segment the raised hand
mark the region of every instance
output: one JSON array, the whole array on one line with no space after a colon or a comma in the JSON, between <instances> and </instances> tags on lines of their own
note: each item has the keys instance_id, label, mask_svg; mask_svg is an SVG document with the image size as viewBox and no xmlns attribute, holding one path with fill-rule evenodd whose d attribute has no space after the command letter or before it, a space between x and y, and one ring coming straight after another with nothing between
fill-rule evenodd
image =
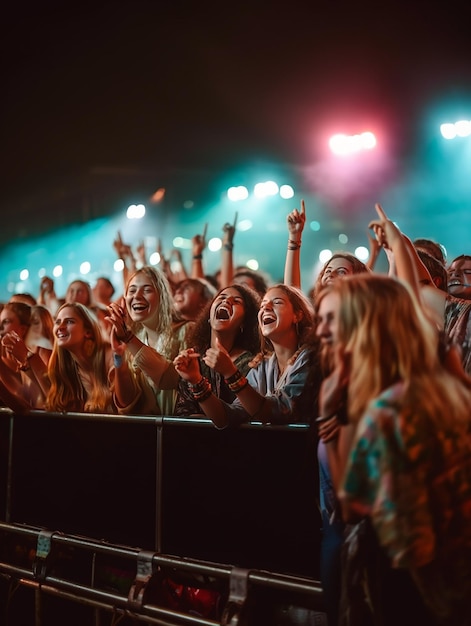
<instances>
[{"instance_id":1,"label":"raised hand","mask_svg":"<svg viewBox=\"0 0 471 626\"><path fill-rule=\"evenodd\" d=\"M301 240L302 233L306 222L305 204L304 200L301 200L301 210L295 209L288 214L287 218L287 222L290 240L297 242Z\"/></svg>"},{"instance_id":2,"label":"raised hand","mask_svg":"<svg viewBox=\"0 0 471 626\"><path fill-rule=\"evenodd\" d=\"M395 244L402 240L403 235L399 229L394 223L393 221L388 218L382 207L379 203L375 203L375 208L379 218L370 222L368 226L374 233L379 245L386 249L393 249Z\"/></svg>"},{"instance_id":3,"label":"raised hand","mask_svg":"<svg viewBox=\"0 0 471 626\"><path fill-rule=\"evenodd\" d=\"M226 222L223 227L223 238L222 242L226 249L232 249L233 243L233 239L236 231L236 227L238 215L236 211L233 224Z\"/></svg>"},{"instance_id":4,"label":"raised hand","mask_svg":"<svg viewBox=\"0 0 471 626\"><path fill-rule=\"evenodd\" d=\"M206 237L208 225L209 224L205 223L204 229L202 234L197 234L193 236L192 240L192 244L193 256L201 255L206 246Z\"/></svg>"}]
</instances>

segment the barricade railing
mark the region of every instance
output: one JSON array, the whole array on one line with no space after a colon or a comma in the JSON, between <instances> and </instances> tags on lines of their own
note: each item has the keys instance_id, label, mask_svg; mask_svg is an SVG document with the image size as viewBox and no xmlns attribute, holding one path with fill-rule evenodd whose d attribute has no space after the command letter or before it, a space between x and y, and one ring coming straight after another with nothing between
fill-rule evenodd
<instances>
[{"instance_id":1,"label":"barricade railing","mask_svg":"<svg viewBox=\"0 0 471 626\"><path fill-rule=\"evenodd\" d=\"M61 598L100 611L120 612L121 618L135 611L136 619L161 624L219 623L231 626L244 623L246 613L255 625L259 606L264 620L271 611L286 611L282 616L273 616L273 624L321 623L322 594L318 582L320 523L317 501L317 462L308 424L273 427L252 423L233 430L217 431L209 420L189 418L87 414L61 414L36 411L20 416L0 409L0 533L4 535L6 550L0 549L0 574L10 590L10 583L34 591L37 616L44 596ZM203 609L194 623L195 608L204 596ZM215 602L219 613L204 613ZM303 611L311 611L309 623L302 616ZM13 536L18 539L11 553Z\"/></svg>"},{"instance_id":2,"label":"barricade railing","mask_svg":"<svg viewBox=\"0 0 471 626\"><path fill-rule=\"evenodd\" d=\"M259 623L261 611L267 619L269 611L301 611L320 616L317 623L321 624L323 606L322 593L319 583L311 579L266 571L245 569L229 565L182 558L61 533L22 525L0 523L0 576L12 586L21 585L35 591L31 607L39 624L42 620L41 607L43 595L61 597L71 603L84 605L96 612L102 611L151 624L196 624L238 626ZM197 594L179 604L170 594L176 590L182 599L182 591L193 590L206 592L202 599Z\"/></svg>"}]
</instances>

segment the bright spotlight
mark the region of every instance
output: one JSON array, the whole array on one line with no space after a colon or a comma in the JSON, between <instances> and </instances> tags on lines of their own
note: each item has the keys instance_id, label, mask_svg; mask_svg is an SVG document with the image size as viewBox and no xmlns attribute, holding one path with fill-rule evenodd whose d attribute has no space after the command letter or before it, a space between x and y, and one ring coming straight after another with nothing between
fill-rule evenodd
<instances>
[{"instance_id":1,"label":"bright spotlight","mask_svg":"<svg viewBox=\"0 0 471 626\"><path fill-rule=\"evenodd\" d=\"M144 217L146 210L144 205L143 204L139 204L137 205L133 204L129 206L127 210L126 215L128 219L140 219Z\"/></svg>"},{"instance_id":2,"label":"bright spotlight","mask_svg":"<svg viewBox=\"0 0 471 626\"><path fill-rule=\"evenodd\" d=\"M160 263L161 258L160 254L158 252L154 252L150 255L149 260L150 264L153 265L158 265L159 261Z\"/></svg>"},{"instance_id":3,"label":"bright spotlight","mask_svg":"<svg viewBox=\"0 0 471 626\"><path fill-rule=\"evenodd\" d=\"M369 256L369 250L364 246L358 246L355 250L355 255L359 260L364 261L368 260Z\"/></svg>"},{"instance_id":4,"label":"bright spotlight","mask_svg":"<svg viewBox=\"0 0 471 626\"><path fill-rule=\"evenodd\" d=\"M289 199L293 197L294 195L294 190L292 186L290 185L284 184L286 185L281 185L279 190L280 196L281 198L285 199Z\"/></svg>"},{"instance_id":5,"label":"bright spotlight","mask_svg":"<svg viewBox=\"0 0 471 626\"><path fill-rule=\"evenodd\" d=\"M114 261L113 267L115 272L122 272L124 268L124 262L122 259L118 259Z\"/></svg>"},{"instance_id":6,"label":"bright spotlight","mask_svg":"<svg viewBox=\"0 0 471 626\"><path fill-rule=\"evenodd\" d=\"M273 196L277 194L279 190L277 183L273 181L268 181L264 182L258 183L254 186L254 195L258 198L265 198L269 196Z\"/></svg>"},{"instance_id":7,"label":"bright spotlight","mask_svg":"<svg viewBox=\"0 0 471 626\"><path fill-rule=\"evenodd\" d=\"M81 263L80 268L80 273L83 275L85 275L89 273L91 269L91 265L88 261L84 261L86 262Z\"/></svg>"},{"instance_id":8,"label":"bright spotlight","mask_svg":"<svg viewBox=\"0 0 471 626\"><path fill-rule=\"evenodd\" d=\"M441 124L440 129L442 136L446 139L453 139L457 137L466 137L471 135L471 121L465 120L461 120L454 123L445 123Z\"/></svg>"},{"instance_id":9,"label":"bright spotlight","mask_svg":"<svg viewBox=\"0 0 471 626\"><path fill-rule=\"evenodd\" d=\"M29 277L29 273L28 269L22 269L20 273L20 280L22 281L26 281Z\"/></svg>"},{"instance_id":10,"label":"bright spotlight","mask_svg":"<svg viewBox=\"0 0 471 626\"><path fill-rule=\"evenodd\" d=\"M52 272L54 277L59 277L61 276L63 272L63 267L60 265L58 265L54 267L53 272Z\"/></svg>"},{"instance_id":11,"label":"bright spotlight","mask_svg":"<svg viewBox=\"0 0 471 626\"><path fill-rule=\"evenodd\" d=\"M324 263L328 261L332 256L332 251L329 249L323 249L319 254L319 259L321 263Z\"/></svg>"},{"instance_id":12,"label":"bright spotlight","mask_svg":"<svg viewBox=\"0 0 471 626\"><path fill-rule=\"evenodd\" d=\"M209 250L214 252L220 250L222 246L222 242L220 238L211 238L208 243L208 248Z\"/></svg>"},{"instance_id":13,"label":"bright spotlight","mask_svg":"<svg viewBox=\"0 0 471 626\"><path fill-rule=\"evenodd\" d=\"M376 146L377 142L375 135L371 131L367 131L360 134L353 135L337 134L330 138L329 143L330 148L333 153L339 155L346 155L362 151L371 150Z\"/></svg>"},{"instance_id":14,"label":"bright spotlight","mask_svg":"<svg viewBox=\"0 0 471 626\"><path fill-rule=\"evenodd\" d=\"M250 269L254 271L258 271L259 267L259 264L257 260L255 259L251 259L246 262L246 266Z\"/></svg>"},{"instance_id":15,"label":"bright spotlight","mask_svg":"<svg viewBox=\"0 0 471 626\"><path fill-rule=\"evenodd\" d=\"M236 186L228 188L227 195L228 199L235 202L247 199L249 194L247 188L243 186Z\"/></svg>"}]
</instances>

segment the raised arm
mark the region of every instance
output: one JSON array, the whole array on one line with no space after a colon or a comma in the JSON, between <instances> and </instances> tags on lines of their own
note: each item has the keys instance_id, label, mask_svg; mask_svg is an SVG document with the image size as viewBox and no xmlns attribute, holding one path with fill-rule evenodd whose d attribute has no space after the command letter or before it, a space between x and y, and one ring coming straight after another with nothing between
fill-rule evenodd
<instances>
[{"instance_id":1,"label":"raised arm","mask_svg":"<svg viewBox=\"0 0 471 626\"><path fill-rule=\"evenodd\" d=\"M221 269L220 284L223 288L232 284L234 271L233 256L233 241L236 230L237 219L238 215L236 212L233 224L227 223L223 226L222 251L221 260Z\"/></svg>"},{"instance_id":2,"label":"raised arm","mask_svg":"<svg viewBox=\"0 0 471 626\"><path fill-rule=\"evenodd\" d=\"M203 252L206 246L206 236L208 224L206 223L204 227L203 234L196 234L192 239L192 254L191 277L194 278L204 278L205 276L203 266Z\"/></svg>"},{"instance_id":3,"label":"raised arm","mask_svg":"<svg viewBox=\"0 0 471 626\"><path fill-rule=\"evenodd\" d=\"M295 209L287 216L288 236L288 245L285 263L284 278L284 283L301 289L300 253L302 234L306 222L305 205L304 200L301 200L301 210Z\"/></svg>"}]
</instances>

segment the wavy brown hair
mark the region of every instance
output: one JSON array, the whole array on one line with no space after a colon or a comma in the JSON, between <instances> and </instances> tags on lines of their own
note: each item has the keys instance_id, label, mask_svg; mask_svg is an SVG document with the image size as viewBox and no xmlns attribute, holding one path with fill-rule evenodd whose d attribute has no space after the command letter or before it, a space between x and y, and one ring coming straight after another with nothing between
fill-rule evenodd
<instances>
[{"instance_id":1,"label":"wavy brown hair","mask_svg":"<svg viewBox=\"0 0 471 626\"><path fill-rule=\"evenodd\" d=\"M70 351L55 342L48 366L48 373L51 384L45 403L45 408L50 411L61 412L93 412L104 413L108 412L112 402L112 394L108 380L108 371L106 357L108 345L104 339L98 322L91 312L83 305L79 303L65 303L58 308L57 316L64 307L73 308L83 322L85 331L89 333L93 344L93 349L90 368L92 388L91 395L87 395L79 370L78 365Z\"/></svg>"}]
</instances>

